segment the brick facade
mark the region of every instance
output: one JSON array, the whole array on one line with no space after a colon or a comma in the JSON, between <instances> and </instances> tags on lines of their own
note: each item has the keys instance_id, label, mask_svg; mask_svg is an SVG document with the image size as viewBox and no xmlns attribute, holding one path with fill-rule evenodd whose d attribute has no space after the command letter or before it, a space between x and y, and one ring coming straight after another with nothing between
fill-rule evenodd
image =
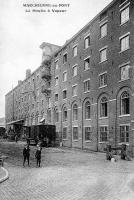
<instances>
[{"instance_id":1,"label":"brick facade","mask_svg":"<svg viewBox=\"0 0 134 200\"><path fill-rule=\"evenodd\" d=\"M46 123L51 123L56 125L57 134L64 146L74 147L96 151L103 151L107 143L111 143L114 146L120 143L128 143L132 153L134 151L133 147L134 141L133 135L134 127L134 108L133 104L134 92L134 83L133 76L134 72L133 68L134 60L133 56L134 52L134 23L134 3L130 0L120 1L114 0L90 22L60 48L56 46L50 46L46 43L42 44L43 53L46 57L43 65L39 68L27 79L19 86L17 86L14 90L19 90L20 86L25 85L33 76L36 77L39 72L39 82L35 79L35 88L40 90L44 88L45 95L40 92L40 95L34 100L36 111L33 111L35 117L38 111L41 120L41 113L44 109L44 113L43 115L46 120ZM13 90L11 92L6 95L6 121L12 121L10 116ZM64 81L63 74L67 72L67 80ZM46 99L50 97L51 104L49 106ZM66 91L67 98L63 97L63 91ZM51 122L47 119L51 111ZM45 76L42 76L42 70L45 70ZM39 109L37 109L37 102L39 102ZM43 105L41 104L42 100L45 101ZM55 114L59 111L59 116ZM9 102L9 109L7 105ZM30 106L32 101L30 100ZM30 116L32 111L30 110ZM48 56L48 51L50 55ZM23 102L22 109L24 104Z\"/></svg>"}]
</instances>

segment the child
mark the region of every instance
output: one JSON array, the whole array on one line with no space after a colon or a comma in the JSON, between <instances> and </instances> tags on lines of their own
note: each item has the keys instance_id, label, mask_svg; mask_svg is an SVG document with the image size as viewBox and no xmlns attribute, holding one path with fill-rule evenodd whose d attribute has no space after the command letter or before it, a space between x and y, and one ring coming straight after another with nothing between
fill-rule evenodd
<instances>
[{"instance_id":1,"label":"child","mask_svg":"<svg viewBox=\"0 0 134 200\"><path fill-rule=\"evenodd\" d=\"M37 150L36 151L35 156L37 160L37 166L41 167L40 166L41 160L41 147L39 146L37 146Z\"/></svg>"}]
</instances>

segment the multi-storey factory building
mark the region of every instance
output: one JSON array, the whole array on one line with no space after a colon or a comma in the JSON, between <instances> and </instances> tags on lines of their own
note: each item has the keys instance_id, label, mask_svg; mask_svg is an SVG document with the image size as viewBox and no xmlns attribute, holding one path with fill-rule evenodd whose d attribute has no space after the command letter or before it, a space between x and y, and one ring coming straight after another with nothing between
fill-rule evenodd
<instances>
[{"instance_id":1,"label":"multi-storey factory building","mask_svg":"<svg viewBox=\"0 0 134 200\"><path fill-rule=\"evenodd\" d=\"M110 143L114 146L124 143L129 145L131 152L134 153L134 68L134 4L133 0L114 0L105 8L92 20L61 47L45 43L41 45L43 52L43 61L41 66L31 75L28 70L27 78L6 95L6 120L7 124L17 123L18 120L27 125L41 123L44 119L46 123L55 124L57 133L61 139L64 146L88 149L95 151L103 151L107 143ZM17 122L11 122L15 120Z\"/></svg>"}]
</instances>

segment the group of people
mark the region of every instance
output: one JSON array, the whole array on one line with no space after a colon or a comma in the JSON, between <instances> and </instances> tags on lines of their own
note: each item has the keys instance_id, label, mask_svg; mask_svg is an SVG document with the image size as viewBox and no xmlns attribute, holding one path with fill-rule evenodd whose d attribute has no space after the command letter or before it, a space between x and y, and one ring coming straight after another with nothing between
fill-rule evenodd
<instances>
[{"instance_id":1,"label":"group of people","mask_svg":"<svg viewBox=\"0 0 134 200\"><path fill-rule=\"evenodd\" d=\"M25 168L25 163L27 159L28 165L29 166L30 165L29 161L30 155L30 149L29 144L27 144L24 146L23 153L23 165ZM41 161L41 152L42 148L38 145L37 144L37 149L35 153L36 163L37 166L40 167Z\"/></svg>"}]
</instances>

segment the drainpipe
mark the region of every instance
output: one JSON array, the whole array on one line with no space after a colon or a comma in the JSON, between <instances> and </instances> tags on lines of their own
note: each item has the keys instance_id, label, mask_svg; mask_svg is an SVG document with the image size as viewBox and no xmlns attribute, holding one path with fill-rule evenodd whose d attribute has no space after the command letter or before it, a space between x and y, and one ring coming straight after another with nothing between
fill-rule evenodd
<instances>
[{"instance_id":1,"label":"drainpipe","mask_svg":"<svg viewBox=\"0 0 134 200\"><path fill-rule=\"evenodd\" d=\"M70 111L70 123L71 133L70 131L71 137L71 149L72 147L72 135L73 137L72 130L72 107L70 106L71 108ZM70 105L70 102L69 104Z\"/></svg>"},{"instance_id":2,"label":"drainpipe","mask_svg":"<svg viewBox=\"0 0 134 200\"><path fill-rule=\"evenodd\" d=\"M116 111L115 124L115 148L117 145L117 95L116 97Z\"/></svg>"},{"instance_id":3,"label":"drainpipe","mask_svg":"<svg viewBox=\"0 0 134 200\"><path fill-rule=\"evenodd\" d=\"M84 144L83 138L83 134L84 136L83 131L83 123L84 125L83 121L84 117L83 116L83 103L82 106L82 128L81 126L82 134L82 151L84 147L84 145L83 142Z\"/></svg>"},{"instance_id":4,"label":"drainpipe","mask_svg":"<svg viewBox=\"0 0 134 200\"><path fill-rule=\"evenodd\" d=\"M98 110L98 101L97 104L97 114L96 112L97 117L94 117L98 119L96 119L97 121L97 147L96 148L98 153L98 129L99 131L98 124L98 120L99 122L98 116L99 118L98 113L99 113Z\"/></svg>"}]
</instances>

